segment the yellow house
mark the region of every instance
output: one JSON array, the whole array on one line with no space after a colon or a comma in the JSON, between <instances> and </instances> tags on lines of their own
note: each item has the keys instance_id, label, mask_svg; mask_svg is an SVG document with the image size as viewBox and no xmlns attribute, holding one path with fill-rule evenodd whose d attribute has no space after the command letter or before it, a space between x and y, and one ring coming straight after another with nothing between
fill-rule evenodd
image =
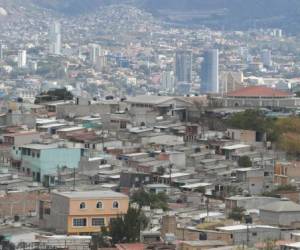
<instances>
[{"instance_id":1,"label":"yellow house","mask_svg":"<svg viewBox=\"0 0 300 250\"><path fill-rule=\"evenodd\" d=\"M55 230L58 233L75 234L88 234L101 231L101 227L109 225L111 220L115 218L119 215L125 214L128 210L129 200L128 196L121 193L110 191L75 191L71 192L53 192L51 195L50 209L46 209L40 206L40 220L44 220L44 226L49 229Z\"/></svg>"}]
</instances>

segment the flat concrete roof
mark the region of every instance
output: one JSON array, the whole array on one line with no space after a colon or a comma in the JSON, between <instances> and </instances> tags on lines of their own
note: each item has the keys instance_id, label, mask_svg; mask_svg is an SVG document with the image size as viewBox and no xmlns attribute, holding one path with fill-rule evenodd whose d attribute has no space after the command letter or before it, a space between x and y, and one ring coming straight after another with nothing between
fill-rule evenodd
<instances>
[{"instance_id":1,"label":"flat concrete roof","mask_svg":"<svg viewBox=\"0 0 300 250\"><path fill-rule=\"evenodd\" d=\"M175 178L180 177L189 176L192 174L190 173L183 173L177 172L179 173L173 173L171 174L171 178ZM170 178L170 174L166 174L162 176L160 177L162 178Z\"/></svg>"},{"instance_id":2,"label":"flat concrete roof","mask_svg":"<svg viewBox=\"0 0 300 250\"><path fill-rule=\"evenodd\" d=\"M269 229L280 229L277 227L275 227L267 225L255 225L253 224L246 226L248 225L244 224L237 224L239 225L234 225L221 227L217 227L218 230L227 231L232 231L243 230L247 230L247 227L250 229L252 228L252 229L256 228Z\"/></svg>"},{"instance_id":3,"label":"flat concrete roof","mask_svg":"<svg viewBox=\"0 0 300 250\"><path fill-rule=\"evenodd\" d=\"M211 186L212 184L213 183L209 183L199 182L200 183L185 184L187 185L180 186L180 188L193 189L193 188L204 187Z\"/></svg>"},{"instance_id":4,"label":"flat concrete roof","mask_svg":"<svg viewBox=\"0 0 300 250\"><path fill-rule=\"evenodd\" d=\"M57 132L72 132L73 131L85 129L84 127L78 126L75 126L71 127L64 128L57 130Z\"/></svg>"},{"instance_id":5,"label":"flat concrete roof","mask_svg":"<svg viewBox=\"0 0 300 250\"><path fill-rule=\"evenodd\" d=\"M221 148L227 150L232 150L245 148L250 147L250 145L242 144L233 144L235 145L225 146Z\"/></svg>"},{"instance_id":6,"label":"flat concrete roof","mask_svg":"<svg viewBox=\"0 0 300 250\"><path fill-rule=\"evenodd\" d=\"M58 144L54 143L55 144L27 144L20 147L25 148L40 150L45 149L51 149L58 148Z\"/></svg>"},{"instance_id":7,"label":"flat concrete roof","mask_svg":"<svg viewBox=\"0 0 300 250\"><path fill-rule=\"evenodd\" d=\"M128 196L124 194L112 191L96 190L92 190L94 191L80 191L62 192L58 192L56 191L52 193L54 194L66 197L70 199L90 199L113 198L111 199L118 198L128 198Z\"/></svg>"}]
</instances>

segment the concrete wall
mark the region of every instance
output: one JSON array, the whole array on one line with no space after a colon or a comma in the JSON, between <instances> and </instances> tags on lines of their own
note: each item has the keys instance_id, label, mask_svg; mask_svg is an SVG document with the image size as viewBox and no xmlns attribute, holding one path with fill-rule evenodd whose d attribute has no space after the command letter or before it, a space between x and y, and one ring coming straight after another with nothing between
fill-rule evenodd
<instances>
[{"instance_id":1,"label":"concrete wall","mask_svg":"<svg viewBox=\"0 0 300 250\"><path fill-rule=\"evenodd\" d=\"M228 129L226 132L226 133L231 139L246 143L254 143L256 140L256 131L248 130L232 129Z\"/></svg>"},{"instance_id":2,"label":"concrete wall","mask_svg":"<svg viewBox=\"0 0 300 250\"><path fill-rule=\"evenodd\" d=\"M271 225L282 226L294 228L298 228L300 223L300 211L298 212L276 212L260 210L260 218L264 224L265 223Z\"/></svg>"},{"instance_id":3,"label":"concrete wall","mask_svg":"<svg viewBox=\"0 0 300 250\"><path fill-rule=\"evenodd\" d=\"M51 204L50 215L46 220L46 224L47 228L54 230L58 233L66 233L67 231L67 221L69 209L70 209L69 205L69 201L70 200L65 197L55 194L51 194Z\"/></svg>"},{"instance_id":4,"label":"concrete wall","mask_svg":"<svg viewBox=\"0 0 300 250\"><path fill-rule=\"evenodd\" d=\"M224 106L227 107L292 107L299 106L300 104L300 98L231 98L227 97L222 100Z\"/></svg>"},{"instance_id":5,"label":"concrete wall","mask_svg":"<svg viewBox=\"0 0 300 250\"><path fill-rule=\"evenodd\" d=\"M279 201L280 199L272 197L258 197L252 196L254 197L248 197L245 199L236 199L238 200L233 199L231 200L230 198L226 199L225 203L226 207L225 208L226 214L229 214L233 208L238 207L242 207L248 210L249 209L257 209L273 202Z\"/></svg>"},{"instance_id":6,"label":"concrete wall","mask_svg":"<svg viewBox=\"0 0 300 250\"><path fill-rule=\"evenodd\" d=\"M67 117L71 115L76 116L84 116L92 114L98 114L103 115L109 113L113 113L118 110L118 105L102 104L81 105L71 104L65 104L63 105L58 105L56 108L57 119L62 119Z\"/></svg>"},{"instance_id":7,"label":"concrete wall","mask_svg":"<svg viewBox=\"0 0 300 250\"><path fill-rule=\"evenodd\" d=\"M249 241L249 245L253 245L258 242L262 242L268 240L279 240L280 238L280 229L278 228L251 228L251 225L248 232ZM233 239L233 243L236 245L246 244L247 242L247 230L241 230L233 232L232 231Z\"/></svg>"},{"instance_id":8,"label":"concrete wall","mask_svg":"<svg viewBox=\"0 0 300 250\"><path fill-rule=\"evenodd\" d=\"M9 113L5 115L3 119L0 120L1 125L8 126L20 126L25 125L30 129L31 129L35 128L36 122L36 120L35 115L31 114L23 114Z\"/></svg>"},{"instance_id":9,"label":"concrete wall","mask_svg":"<svg viewBox=\"0 0 300 250\"><path fill-rule=\"evenodd\" d=\"M13 138L14 142L13 145L16 146L21 146L25 144L29 144L33 142L35 140L39 140L41 136L41 134L39 133L34 133L28 132L30 133L25 133L13 134L10 136L4 136L4 141L5 143L9 143L10 142L6 141L6 137L9 141L9 138Z\"/></svg>"},{"instance_id":10,"label":"concrete wall","mask_svg":"<svg viewBox=\"0 0 300 250\"><path fill-rule=\"evenodd\" d=\"M27 216L31 213L37 212L38 202L40 199L44 198L48 198L48 193L46 192L40 192L40 190L36 190L38 191L32 191L14 192L10 192L1 196L0 199L0 215L2 218L5 217L14 217L15 215L22 216Z\"/></svg>"}]
</instances>

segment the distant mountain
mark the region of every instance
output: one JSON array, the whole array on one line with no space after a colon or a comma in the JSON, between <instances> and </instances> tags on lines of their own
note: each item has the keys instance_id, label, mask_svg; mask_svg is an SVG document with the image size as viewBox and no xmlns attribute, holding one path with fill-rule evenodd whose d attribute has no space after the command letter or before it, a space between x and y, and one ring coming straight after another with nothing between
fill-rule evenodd
<instances>
[{"instance_id":1,"label":"distant mountain","mask_svg":"<svg viewBox=\"0 0 300 250\"><path fill-rule=\"evenodd\" d=\"M30 0L37 4L63 12L66 14L77 14L86 11L90 11L102 5L115 4L123 4L127 3L137 5L151 11L173 10L180 11L185 11L198 10L203 11L207 10L228 9L230 14L234 14L238 17L253 18L270 17L291 14L299 14L300 8L300 0L85 0Z\"/></svg>"},{"instance_id":2,"label":"distant mountain","mask_svg":"<svg viewBox=\"0 0 300 250\"><path fill-rule=\"evenodd\" d=\"M106 6L107 5L124 3L125 4L129 4L136 3L136 1L130 0L31 0L37 5L61 12L65 14L71 15L75 15L84 13L95 10L96 9L102 6Z\"/></svg>"},{"instance_id":3,"label":"distant mountain","mask_svg":"<svg viewBox=\"0 0 300 250\"><path fill-rule=\"evenodd\" d=\"M154 13L158 13L172 20L176 19L176 15L179 16L178 20L190 24L200 24L202 23L224 28L232 28L236 29L256 26L261 27L279 27L293 31L294 30L300 31L299 25L300 17L300 0L146 0L144 3L144 8ZM176 12L196 12L198 11L200 15L194 14L189 18L183 18Z\"/></svg>"},{"instance_id":4,"label":"distant mountain","mask_svg":"<svg viewBox=\"0 0 300 250\"><path fill-rule=\"evenodd\" d=\"M0 0L0 7L2 2L18 2L22 3L29 2L41 7L46 8L68 15L78 15L89 12L106 5L115 4L130 4L148 11L157 16L169 22L187 25L195 25L204 24L212 27L228 29L242 29L252 27L279 27L294 32L300 33L300 0L8 0Z\"/></svg>"}]
</instances>

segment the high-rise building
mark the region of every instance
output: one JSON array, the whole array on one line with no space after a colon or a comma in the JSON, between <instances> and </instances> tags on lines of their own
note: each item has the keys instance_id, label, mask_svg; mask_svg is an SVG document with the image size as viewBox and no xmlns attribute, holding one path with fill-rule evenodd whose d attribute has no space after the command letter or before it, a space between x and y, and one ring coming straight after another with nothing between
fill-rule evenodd
<instances>
[{"instance_id":1,"label":"high-rise building","mask_svg":"<svg viewBox=\"0 0 300 250\"><path fill-rule=\"evenodd\" d=\"M37 71L38 65L36 61L29 61L28 63L28 67L33 71Z\"/></svg>"},{"instance_id":2,"label":"high-rise building","mask_svg":"<svg viewBox=\"0 0 300 250\"><path fill-rule=\"evenodd\" d=\"M3 60L4 58L4 45L2 44L0 44L0 60Z\"/></svg>"},{"instance_id":3,"label":"high-rise building","mask_svg":"<svg viewBox=\"0 0 300 250\"><path fill-rule=\"evenodd\" d=\"M202 78L201 85L201 93L205 94L210 93L218 93L219 91L219 53L218 49L211 49L213 50L209 50L204 53L204 58L201 69L201 80Z\"/></svg>"},{"instance_id":4,"label":"high-rise building","mask_svg":"<svg viewBox=\"0 0 300 250\"><path fill-rule=\"evenodd\" d=\"M96 65L97 63L98 58L99 56L103 56L102 50L100 45L94 44L90 44L89 49L89 59L91 64Z\"/></svg>"},{"instance_id":5,"label":"high-rise building","mask_svg":"<svg viewBox=\"0 0 300 250\"><path fill-rule=\"evenodd\" d=\"M18 68L25 68L27 63L27 55L26 50L19 50L18 53Z\"/></svg>"},{"instance_id":6,"label":"high-rise building","mask_svg":"<svg viewBox=\"0 0 300 250\"><path fill-rule=\"evenodd\" d=\"M96 57L95 69L98 71L101 71L105 69L107 65L107 56L105 55L100 55Z\"/></svg>"},{"instance_id":7,"label":"high-rise building","mask_svg":"<svg viewBox=\"0 0 300 250\"><path fill-rule=\"evenodd\" d=\"M271 33L271 35L276 37L281 38L282 36L282 29L273 29Z\"/></svg>"},{"instance_id":8,"label":"high-rise building","mask_svg":"<svg viewBox=\"0 0 300 250\"><path fill-rule=\"evenodd\" d=\"M161 89L168 92L174 92L175 88L175 79L174 72L172 71L163 71L161 75Z\"/></svg>"},{"instance_id":9,"label":"high-rise building","mask_svg":"<svg viewBox=\"0 0 300 250\"><path fill-rule=\"evenodd\" d=\"M242 71L232 72L234 71L229 71L223 72L225 71L221 72L220 71L219 89L219 93L223 95L223 94L231 92L239 89L243 87L244 80L244 76Z\"/></svg>"},{"instance_id":10,"label":"high-rise building","mask_svg":"<svg viewBox=\"0 0 300 250\"><path fill-rule=\"evenodd\" d=\"M241 47L240 49L240 53L241 59L245 62L249 62L249 59L251 56L249 52L249 49L246 47Z\"/></svg>"},{"instance_id":11,"label":"high-rise building","mask_svg":"<svg viewBox=\"0 0 300 250\"><path fill-rule=\"evenodd\" d=\"M51 25L49 35L49 50L50 54L59 55L61 54L61 26L59 22L55 22Z\"/></svg>"},{"instance_id":12,"label":"high-rise building","mask_svg":"<svg viewBox=\"0 0 300 250\"><path fill-rule=\"evenodd\" d=\"M178 50L176 53L176 81L179 82L184 82L191 83L192 81L192 51L186 50Z\"/></svg>"},{"instance_id":13,"label":"high-rise building","mask_svg":"<svg viewBox=\"0 0 300 250\"><path fill-rule=\"evenodd\" d=\"M265 67L271 67L273 63L272 62L272 55L270 50L266 49L262 51L262 62Z\"/></svg>"}]
</instances>

